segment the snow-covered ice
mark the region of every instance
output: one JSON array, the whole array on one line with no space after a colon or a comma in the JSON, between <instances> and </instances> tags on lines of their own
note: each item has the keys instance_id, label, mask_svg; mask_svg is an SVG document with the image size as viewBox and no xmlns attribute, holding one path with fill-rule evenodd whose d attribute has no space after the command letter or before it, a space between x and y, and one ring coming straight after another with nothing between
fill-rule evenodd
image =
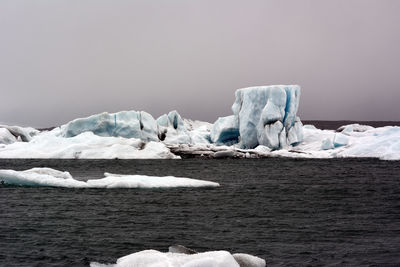
<instances>
[{"instance_id":1,"label":"snow-covered ice","mask_svg":"<svg viewBox=\"0 0 400 267\"><path fill-rule=\"evenodd\" d=\"M85 132L73 137L65 138L62 136L60 128L56 128L49 132L44 132L36 136L29 142L16 142L4 147L0 146L0 158L56 158L71 159L75 158L96 159L131 159L135 158L142 159L147 159L151 158L156 159L166 158L173 159L178 157L171 153L169 149L162 142L144 142L139 139L118 137L102 137L90 132Z\"/></svg>"},{"instance_id":2,"label":"snow-covered ice","mask_svg":"<svg viewBox=\"0 0 400 267\"><path fill-rule=\"evenodd\" d=\"M192 254L176 253L168 252L164 253L156 250L144 250L119 258L115 264L102 264L93 262L89 265L92 267L106 267L104 266L115 267L265 267L267 263L263 259L247 254L232 254L227 251L212 251Z\"/></svg>"},{"instance_id":3,"label":"snow-covered ice","mask_svg":"<svg viewBox=\"0 0 400 267\"><path fill-rule=\"evenodd\" d=\"M64 172L48 168L34 168L25 171L5 170L0 170L0 181L5 184L9 185L26 186L37 186L77 188L163 188L186 187L216 187L220 185L218 183L188 178L168 176L163 177L140 175L124 175L105 173L105 178L99 179L91 179L87 181L80 181L73 178L69 172Z\"/></svg>"},{"instance_id":4,"label":"snow-covered ice","mask_svg":"<svg viewBox=\"0 0 400 267\"><path fill-rule=\"evenodd\" d=\"M0 128L2 128L6 129L13 135L17 138L24 142L28 142L32 140L34 136L35 136L40 133L39 132L38 130L31 127L10 126L7 125L0 125Z\"/></svg>"},{"instance_id":5,"label":"snow-covered ice","mask_svg":"<svg viewBox=\"0 0 400 267\"><path fill-rule=\"evenodd\" d=\"M315 129L307 127L303 127L304 135L304 139L302 143L295 147L296 151L302 153L291 153L287 150L278 150L271 153L275 155L294 157L320 158L355 157L364 157L379 158L385 160L400 160L400 127L392 126L385 127L373 128L363 131L346 131L346 135L332 130L325 130Z\"/></svg>"},{"instance_id":6,"label":"snow-covered ice","mask_svg":"<svg viewBox=\"0 0 400 267\"><path fill-rule=\"evenodd\" d=\"M17 138L13 135L11 134L7 128L0 128L0 144L4 144L7 145L13 143L17 141Z\"/></svg>"}]
</instances>

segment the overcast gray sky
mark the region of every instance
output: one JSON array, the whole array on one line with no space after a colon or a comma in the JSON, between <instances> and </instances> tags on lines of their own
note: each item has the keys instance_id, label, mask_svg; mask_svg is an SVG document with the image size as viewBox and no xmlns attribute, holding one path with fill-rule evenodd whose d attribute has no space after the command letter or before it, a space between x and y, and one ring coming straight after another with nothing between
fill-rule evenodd
<instances>
[{"instance_id":1,"label":"overcast gray sky","mask_svg":"<svg viewBox=\"0 0 400 267\"><path fill-rule=\"evenodd\" d=\"M400 15L400 0L278 0L273 1L165 0L121 1L101 0L1 0L0 8L0 122L4 123L42 127L58 125L75 118L105 111L113 112L121 110L144 110L156 117L175 108L185 117L213 122L219 116L230 115L236 89L249 86L277 84L299 84L302 88L299 116L303 119L348 120L400 120Z\"/></svg>"}]
</instances>

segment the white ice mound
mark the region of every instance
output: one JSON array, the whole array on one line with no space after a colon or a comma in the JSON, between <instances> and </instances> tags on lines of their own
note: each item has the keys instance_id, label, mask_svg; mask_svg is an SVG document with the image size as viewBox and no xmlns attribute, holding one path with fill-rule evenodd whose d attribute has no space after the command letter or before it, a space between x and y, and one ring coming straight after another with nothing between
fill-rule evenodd
<instances>
[{"instance_id":1,"label":"white ice mound","mask_svg":"<svg viewBox=\"0 0 400 267\"><path fill-rule=\"evenodd\" d=\"M141 175L124 175L105 173L105 178L100 179L88 180L87 183L89 187L100 188L163 188L186 187L217 187L220 185L214 182L199 180L188 178L169 176L162 177Z\"/></svg>"},{"instance_id":2,"label":"white ice mound","mask_svg":"<svg viewBox=\"0 0 400 267\"><path fill-rule=\"evenodd\" d=\"M24 171L6 170L0 170L0 181L6 185L29 186L37 186L77 188L165 188L188 187L218 187L219 183L194 179L179 177L168 176L164 177L139 175L122 175L105 173L105 178L99 179L94 179L86 181L79 181L75 179L67 172L63 172L49 168L35 168Z\"/></svg>"},{"instance_id":3,"label":"white ice mound","mask_svg":"<svg viewBox=\"0 0 400 267\"><path fill-rule=\"evenodd\" d=\"M106 137L113 137L136 138L146 142L151 141L159 141L158 136L158 128L157 123L153 117L149 113L142 111L123 111L111 114L106 112L90 116L86 118L82 118L76 119L63 126L62 125L63 137L73 137L88 131L92 132L96 135Z\"/></svg>"},{"instance_id":4,"label":"white ice mound","mask_svg":"<svg viewBox=\"0 0 400 267\"><path fill-rule=\"evenodd\" d=\"M109 266L120 267L147 267L151 266L158 267L265 267L266 265L265 261L254 256L248 255L248 257L244 256L246 254L237 254L233 255L226 251L213 251L193 254L173 253L169 252L165 253L155 250L145 250L122 257L117 260L116 264L106 265L95 263L90 264L91 267ZM237 255L237 256L243 265L239 265L239 263L234 256ZM248 263L245 265L242 263Z\"/></svg>"},{"instance_id":5,"label":"white ice mound","mask_svg":"<svg viewBox=\"0 0 400 267\"><path fill-rule=\"evenodd\" d=\"M379 158L385 160L400 160L400 127L396 127L386 126L387 127L374 128L361 133L358 133L357 137L348 137L352 138L352 142L351 146L341 152L338 156L347 157L374 157Z\"/></svg>"},{"instance_id":6,"label":"white ice mound","mask_svg":"<svg viewBox=\"0 0 400 267\"><path fill-rule=\"evenodd\" d=\"M49 132L44 132L36 136L29 142L16 142L8 145L0 146L0 158L33 158L92 159L113 159L117 158L122 159L156 159L167 158L169 159L180 158L175 155L161 142L149 142L145 143L139 139L133 138L111 137L102 137L90 132L85 132L76 136L68 138L62 137L60 128L56 128Z\"/></svg>"},{"instance_id":7,"label":"white ice mound","mask_svg":"<svg viewBox=\"0 0 400 267\"><path fill-rule=\"evenodd\" d=\"M76 180L67 172L63 172L56 170L48 168L35 168L28 170L24 171L6 170L0 170L0 181L5 184L9 185L26 186L32 186L39 187L43 186L52 187L83 188L88 186L85 182Z\"/></svg>"},{"instance_id":8,"label":"white ice mound","mask_svg":"<svg viewBox=\"0 0 400 267\"><path fill-rule=\"evenodd\" d=\"M232 107L235 119L228 117L224 118L231 123L230 127L221 127L224 121L219 120L215 123L213 128L214 136L224 136L228 133L232 133L231 129L239 128L240 143L243 148L254 148L260 145L266 146L272 149L284 148L288 145L295 145L301 142L303 137L301 120L296 116L299 104L300 94L300 87L297 85L276 85L274 86L266 86L250 87L237 90L235 94L236 99Z\"/></svg>"},{"instance_id":9,"label":"white ice mound","mask_svg":"<svg viewBox=\"0 0 400 267\"><path fill-rule=\"evenodd\" d=\"M40 133L38 130L31 127L10 126L7 125L0 125L0 129L7 129L9 133L10 133L15 137L24 142L28 142L32 140L32 138Z\"/></svg>"},{"instance_id":10,"label":"white ice mound","mask_svg":"<svg viewBox=\"0 0 400 267\"><path fill-rule=\"evenodd\" d=\"M9 144L13 143L17 141L16 137L10 133L8 129L4 128L0 128L0 144Z\"/></svg>"}]
</instances>

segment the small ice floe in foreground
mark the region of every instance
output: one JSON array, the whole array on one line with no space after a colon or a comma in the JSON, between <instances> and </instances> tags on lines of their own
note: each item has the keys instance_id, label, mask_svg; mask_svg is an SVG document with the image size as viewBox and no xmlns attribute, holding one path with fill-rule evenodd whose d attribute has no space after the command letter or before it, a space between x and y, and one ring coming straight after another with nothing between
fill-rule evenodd
<instances>
[{"instance_id":1,"label":"small ice floe in foreground","mask_svg":"<svg viewBox=\"0 0 400 267\"><path fill-rule=\"evenodd\" d=\"M124 175L105 173L105 178L99 179L94 179L86 181L80 181L73 178L69 172L64 172L48 168L35 168L24 171L6 170L0 170L0 180L2 184L19 186L48 187L84 188L163 188L186 187L216 187L220 185L218 183L194 179L169 176L162 177L139 175Z\"/></svg>"},{"instance_id":2,"label":"small ice floe in foreground","mask_svg":"<svg viewBox=\"0 0 400 267\"><path fill-rule=\"evenodd\" d=\"M93 262L89 265L92 267L147 267L153 266L162 267L208 267L265 267L267 263L263 259L247 254L232 254L226 251L213 251L198 253L182 246L171 246L168 252L164 253L156 250L146 250L135 253L119 258L115 264L102 264Z\"/></svg>"}]
</instances>

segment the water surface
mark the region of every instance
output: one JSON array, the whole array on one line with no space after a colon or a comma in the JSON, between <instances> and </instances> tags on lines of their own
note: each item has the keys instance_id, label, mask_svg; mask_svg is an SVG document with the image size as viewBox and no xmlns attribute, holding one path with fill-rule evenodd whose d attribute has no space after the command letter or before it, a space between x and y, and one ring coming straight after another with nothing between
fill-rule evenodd
<instances>
[{"instance_id":1,"label":"water surface","mask_svg":"<svg viewBox=\"0 0 400 267\"><path fill-rule=\"evenodd\" d=\"M102 177L104 172L165 176L170 175L215 181L222 185L218 188L143 189L79 189L0 187L0 266L86 266L92 261L107 263L114 262L118 257L149 248L165 251L170 244L181 244L200 251L224 249L233 252L250 253L266 259L268 266L338 265L400 265L400 162L369 159L294 159L268 158L264 159L239 159L207 160L201 159L165 160L0 160L0 169L11 169L22 170L34 167L49 167L70 172L75 178L83 180Z\"/></svg>"}]
</instances>

